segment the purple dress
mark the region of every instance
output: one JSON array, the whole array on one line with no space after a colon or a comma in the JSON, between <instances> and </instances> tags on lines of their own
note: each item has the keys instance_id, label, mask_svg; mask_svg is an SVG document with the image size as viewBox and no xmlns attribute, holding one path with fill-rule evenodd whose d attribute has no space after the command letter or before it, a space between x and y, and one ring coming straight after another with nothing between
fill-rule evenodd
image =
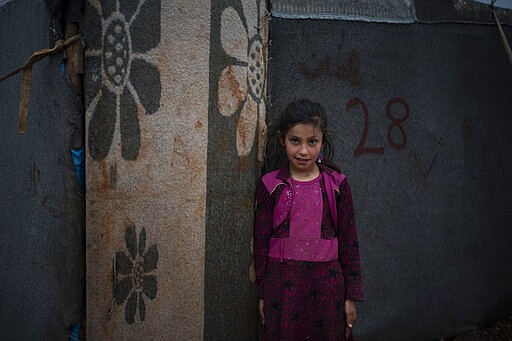
<instances>
[{"instance_id":1,"label":"purple dress","mask_svg":"<svg viewBox=\"0 0 512 341\"><path fill-rule=\"evenodd\" d=\"M359 301L363 299L359 258L352 200L347 180L342 181L336 193L337 224L333 224L328 203L325 182L328 177L320 177L310 182L300 183L292 180L287 167L283 167L276 177L284 182L270 193L261 182L258 187L254 245L255 265L259 298L264 300L265 325L262 330L259 340L344 340L345 325L344 304L346 298ZM290 186L293 192L290 203L292 207L286 218L277 227L273 226L272 218L275 204L286 186ZM271 255L271 242L287 241L283 245L285 257L276 258ZM317 247L322 243L326 245L336 245L338 252L334 260L326 247ZM321 172L333 172L328 168L321 166Z\"/></svg>"}]
</instances>

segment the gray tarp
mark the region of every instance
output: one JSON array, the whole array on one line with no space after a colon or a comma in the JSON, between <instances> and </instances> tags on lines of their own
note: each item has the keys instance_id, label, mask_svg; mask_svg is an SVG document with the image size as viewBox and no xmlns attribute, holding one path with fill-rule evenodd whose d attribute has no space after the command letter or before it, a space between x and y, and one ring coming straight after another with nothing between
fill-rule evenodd
<instances>
[{"instance_id":1,"label":"gray tarp","mask_svg":"<svg viewBox=\"0 0 512 341\"><path fill-rule=\"evenodd\" d=\"M272 3L272 15L276 17L289 18L305 18L328 19L358 20L397 23L408 23L413 22L415 18L413 1L408 0L360 0L356 1L336 0L275 0L270 2Z\"/></svg>"},{"instance_id":2,"label":"gray tarp","mask_svg":"<svg viewBox=\"0 0 512 341\"><path fill-rule=\"evenodd\" d=\"M402 23L411 23L415 21L426 22L462 22L495 23L489 8L491 1L451 0L414 1L406 0L359 0L355 1L337 0L272 0L272 13L275 17L296 19L301 18L355 20L373 22ZM502 7L495 7L496 14L503 23L512 23L512 12ZM505 1L498 1L497 5L505 6Z\"/></svg>"},{"instance_id":3,"label":"gray tarp","mask_svg":"<svg viewBox=\"0 0 512 341\"><path fill-rule=\"evenodd\" d=\"M495 21L491 13L489 5L490 0L485 4L479 2L468 0L432 0L428 1L415 1L416 12L418 21L423 22L439 23L446 22L477 23L494 23ZM502 23L512 24L512 10L499 7L495 7L495 11L497 16Z\"/></svg>"},{"instance_id":4,"label":"gray tarp","mask_svg":"<svg viewBox=\"0 0 512 341\"><path fill-rule=\"evenodd\" d=\"M337 151L335 160L348 176L355 200L366 301L360 304L356 332L359 340L429 340L452 336L512 313L512 265L510 261L512 240L512 180L512 115L512 71L496 27L488 25L426 24L395 25L324 20L290 20L272 18L270 25L269 94L272 101L269 117L272 123L277 119L279 110L290 101L305 97L321 103L327 109Z\"/></svg>"},{"instance_id":5,"label":"gray tarp","mask_svg":"<svg viewBox=\"0 0 512 341\"><path fill-rule=\"evenodd\" d=\"M60 69L62 53L40 61L34 66L26 132L23 136L17 133L21 73L0 83L0 156L0 255L2 272L0 290L0 333L2 340L68 340L68 327L80 321L82 302L84 249L83 245L84 213L84 199L79 187L69 149L81 147L82 135L81 100L74 93ZM47 9L43 1L16 0L0 6L0 75L6 74L24 63L33 51L53 46L50 40L50 22Z\"/></svg>"}]
</instances>

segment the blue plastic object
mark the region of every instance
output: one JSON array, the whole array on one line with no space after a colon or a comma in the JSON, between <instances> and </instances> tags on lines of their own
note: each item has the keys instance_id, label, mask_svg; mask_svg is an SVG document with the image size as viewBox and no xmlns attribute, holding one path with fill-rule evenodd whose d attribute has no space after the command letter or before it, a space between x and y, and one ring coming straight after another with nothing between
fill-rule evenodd
<instances>
[{"instance_id":1,"label":"blue plastic object","mask_svg":"<svg viewBox=\"0 0 512 341\"><path fill-rule=\"evenodd\" d=\"M78 323L71 327L69 341L77 341L79 340L80 332L80 324Z\"/></svg>"},{"instance_id":2,"label":"blue plastic object","mask_svg":"<svg viewBox=\"0 0 512 341\"><path fill-rule=\"evenodd\" d=\"M74 165L81 191L82 191L83 194L85 191L85 149L84 147L77 149L70 149L70 150Z\"/></svg>"}]
</instances>

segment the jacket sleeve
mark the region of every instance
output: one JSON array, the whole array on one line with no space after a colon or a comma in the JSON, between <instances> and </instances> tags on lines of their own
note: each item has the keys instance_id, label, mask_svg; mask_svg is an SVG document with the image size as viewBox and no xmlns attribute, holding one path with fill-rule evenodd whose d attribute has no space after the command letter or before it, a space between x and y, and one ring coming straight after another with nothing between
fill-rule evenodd
<instances>
[{"instance_id":1,"label":"jacket sleeve","mask_svg":"<svg viewBox=\"0 0 512 341\"><path fill-rule=\"evenodd\" d=\"M273 207L270 195L261 180L257 187L256 200L256 207L254 229L254 256L256 280L258 291L258 296L261 300L263 297L263 284L265 276L270 242L272 231Z\"/></svg>"},{"instance_id":2,"label":"jacket sleeve","mask_svg":"<svg viewBox=\"0 0 512 341\"><path fill-rule=\"evenodd\" d=\"M357 301L361 301L364 299L362 285L362 278L360 264L360 259L358 247L358 241L354 210L351 192L348 182L345 178L341 183L337 210L338 220L338 228L339 258L344 275L346 292L345 293L346 298Z\"/></svg>"}]
</instances>

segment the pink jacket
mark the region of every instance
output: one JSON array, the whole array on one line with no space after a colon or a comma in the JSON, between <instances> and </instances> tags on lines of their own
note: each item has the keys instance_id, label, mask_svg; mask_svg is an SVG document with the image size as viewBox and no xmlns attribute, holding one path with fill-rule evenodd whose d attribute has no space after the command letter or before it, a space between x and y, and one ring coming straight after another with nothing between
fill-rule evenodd
<instances>
[{"instance_id":1,"label":"pink jacket","mask_svg":"<svg viewBox=\"0 0 512 341\"><path fill-rule=\"evenodd\" d=\"M290 183L288 182L289 178L284 180L278 177L281 170L279 169L266 174L262 177L262 181L270 195L280 186L284 186L278 201L274 206L273 213L273 227L276 228L281 224L290 211L292 200L292 191ZM325 187L328 200L331 218L335 226L337 225L337 213L335 196L335 192L339 193L339 189L340 185L345 178L344 174L331 171L330 172L324 171L321 173Z\"/></svg>"},{"instance_id":2,"label":"pink jacket","mask_svg":"<svg viewBox=\"0 0 512 341\"><path fill-rule=\"evenodd\" d=\"M324 204L323 223L330 228L322 229L322 239L331 240L337 237L338 247L338 258L342 267L345 280L346 297L355 300L363 300L361 273L356 226L352 198L349 186L345 176L319 163L322 178L321 183L322 190L327 198L327 205ZM263 298L263 286L270 249L271 239L289 238L289 215L292 203L291 176L287 164L282 168L264 175L258 186L257 193L254 233L254 254L256 278L258 289L258 297Z\"/></svg>"}]
</instances>

